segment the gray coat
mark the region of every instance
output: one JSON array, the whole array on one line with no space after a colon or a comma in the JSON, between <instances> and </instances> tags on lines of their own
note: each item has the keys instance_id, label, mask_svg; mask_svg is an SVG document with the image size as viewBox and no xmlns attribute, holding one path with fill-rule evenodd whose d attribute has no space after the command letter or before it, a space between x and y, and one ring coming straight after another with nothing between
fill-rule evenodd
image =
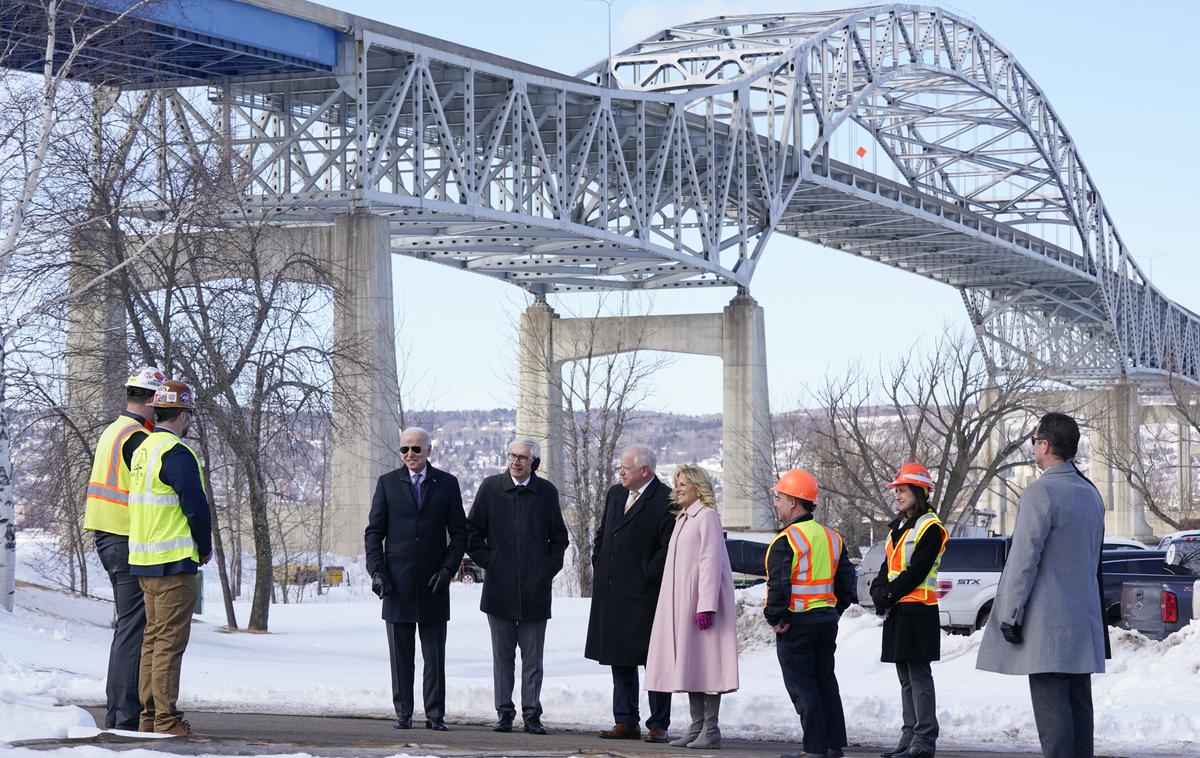
<instances>
[{"instance_id":1,"label":"gray coat","mask_svg":"<svg viewBox=\"0 0 1200 758\"><path fill-rule=\"evenodd\" d=\"M1104 671L1106 629L1101 607L1097 572L1104 529L1104 506L1095 487L1078 473L1070 461L1050 467L1022 493L1010 551L976 661L979 669L1006 674L1061 673L1098 673ZM1013 646L1002 637L1000 624L1020 624L1024 642Z\"/></svg>"}]
</instances>

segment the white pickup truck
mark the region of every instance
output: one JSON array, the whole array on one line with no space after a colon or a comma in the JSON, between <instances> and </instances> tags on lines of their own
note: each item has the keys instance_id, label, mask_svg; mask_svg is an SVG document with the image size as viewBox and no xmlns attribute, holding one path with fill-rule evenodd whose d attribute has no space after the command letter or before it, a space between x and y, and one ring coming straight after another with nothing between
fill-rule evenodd
<instances>
[{"instance_id":1,"label":"white pickup truck","mask_svg":"<svg viewBox=\"0 0 1200 758\"><path fill-rule=\"evenodd\" d=\"M938 573L938 594L941 626L951 632L970 633L983 627L989 617L1010 540L1000 537L985 538L951 538L947 542ZM885 543L879 542L868 551L861 562L858 574L858 596L864 608L873 609L869 588L884 559Z\"/></svg>"}]
</instances>

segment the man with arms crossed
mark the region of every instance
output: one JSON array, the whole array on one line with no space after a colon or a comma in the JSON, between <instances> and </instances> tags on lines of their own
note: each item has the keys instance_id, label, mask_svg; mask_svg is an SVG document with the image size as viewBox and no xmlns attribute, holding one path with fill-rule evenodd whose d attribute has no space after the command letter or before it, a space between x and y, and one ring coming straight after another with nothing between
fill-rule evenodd
<instances>
[{"instance_id":1,"label":"man with arms crossed","mask_svg":"<svg viewBox=\"0 0 1200 758\"><path fill-rule=\"evenodd\" d=\"M655 475L656 457L649 447L638 443L622 450L618 470L620 482L610 487L592 549L593 590L584 657L612 666L614 727L598 734L603 739L636 739L640 738L638 666L646 663L650 637L667 551L676 520L670 511L670 489ZM671 693L649 692L650 715L646 722L648 742L665 743L670 720Z\"/></svg>"}]
</instances>

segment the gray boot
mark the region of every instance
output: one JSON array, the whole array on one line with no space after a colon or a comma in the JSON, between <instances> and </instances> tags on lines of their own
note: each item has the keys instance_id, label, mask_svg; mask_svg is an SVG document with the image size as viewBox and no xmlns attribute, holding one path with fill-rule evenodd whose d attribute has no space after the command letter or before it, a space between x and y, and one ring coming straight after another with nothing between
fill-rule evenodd
<instances>
[{"instance_id":1,"label":"gray boot","mask_svg":"<svg viewBox=\"0 0 1200 758\"><path fill-rule=\"evenodd\" d=\"M704 723L704 693L688 693L691 718L691 724L686 734L678 739L669 742L672 746L683 747L687 746L699 736Z\"/></svg>"},{"instance_id":2,"label":"gray boot","mask_svg":"<svg viewBox=\"0 0 1200 758\"><path fill-rule=\"evenodd\" d=\"M704 694L704 709L703 713L704 719L703 728L697 739L687 745L688 748L701 749L720 749L721 735L718 724L718 718L721 694Z\"/></svg>"}]
</instances>

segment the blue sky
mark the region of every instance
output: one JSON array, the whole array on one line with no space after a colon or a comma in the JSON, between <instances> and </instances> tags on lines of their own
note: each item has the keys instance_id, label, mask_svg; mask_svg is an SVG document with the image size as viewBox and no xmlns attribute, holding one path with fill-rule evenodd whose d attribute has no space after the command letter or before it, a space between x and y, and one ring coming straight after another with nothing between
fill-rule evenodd
<instances>
[{"instance_id":1,"label":"blue sky","mask_svg":"<svg viewBox=\"0 0 1200 758\"><path fill-rule=\"evenodd\" d=\"M1200 4L959 0L946 8L971 17L1017 58L1045 92L1074 139L1124 239L1159 288L1186 307L1200 312L1200 263L1192 223L1199 214L1193 186L1200 171L1193 76L1195 54L1186 33L1200 25ZM966 328L966 316L957 290L839 252L776 236L759 266L751 293L765 309L772 408L787 409L806 402L806 387L858 360L869 367L920 346L950 324ZM527 301L522 290L476 275L399 257L393 259L397 304L403 323L400 341L411 357L407 374L417 380L413 398L441 409L514 406L515 321ZM340 0L326 4L346 11L566 73L575 73L606 56L605 5L585 0L535 0L510 4L469 0L447 3ZM616 51L670 24L717 15L846 7L854 3L754 2L645 2L618 0L613 7L613 44ZM661 374L646 407L688 413L720 412L721 370L719 359L680 356ZM718 312L734 294L730 289L654 294L653 313ZM580 295L551 299L558 311L590 312L592 302Z\"/></svg>"}]
</instances>

